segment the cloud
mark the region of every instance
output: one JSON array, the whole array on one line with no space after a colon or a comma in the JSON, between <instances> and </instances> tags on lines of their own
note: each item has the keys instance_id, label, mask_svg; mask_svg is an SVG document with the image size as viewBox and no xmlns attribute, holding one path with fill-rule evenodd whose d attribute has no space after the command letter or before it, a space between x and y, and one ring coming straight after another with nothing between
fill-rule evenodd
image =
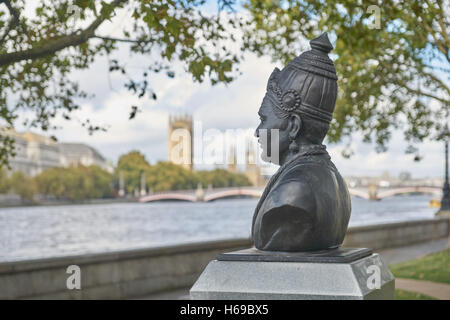
<instances>
[{"instance_id":1,"label":"cloud","mask_svg":"<svg viewBox=\"0 0 450 320\"><path fill-rule=\"evenodd\" d=\"M258 121L258 117L257 113L265 92L266 82L274 66L267 57L263 58L258 58L253 55L248 55L243 63L241 69L244 74L235 81L227 86L222 84L204 89L191 96L191 99L187 101L187 105L194 105L194 116L204 122L205 126L209 126L221 129L257 127Z\"/></svg>"},{"instance_id":2,"label":"cloud","mask_svg":"<svg viewBox=\"0 0 450 320\"><path fill-rule=\"evenodd\" d=\"M404 171L409 171L414 178L423 177L442 177L444 168L443 143L439 142L428 142L417 145L424 158L420 161L414 161L414 155L404 153L407 143L404 141L402 132L395 131L389 144L387 152L377 153L374 149L374 145L362 142L362 138L356 134L350 147L355 153L349 160L342 157L341 152L344 148L343 144L331 145L328 150L333 160L337 167L344 176L379 176L382 172L387 172L392 176L397 176Z\"/></svg>"},{"instance_id":3,"label":"cloud","mask_svg":"<svg viewBox=\"0 0 450 320\"><path fill-rule=\"evenodd\" d=\"M88 103L82 105L81 109L73 113L73 120L67 121L61 118L55 119L54 124L63 128L62 130L52 130L48 132L39 132L47 135L52 134L56 136L60 142L80 142L88 144L96 148L105 156L116 162L119 156L134 149L140 150L146 155L148 160L156 161L162 158L167 149L167 134L168 112L160 109L153 109L149 107L147 102L139 99L127 91L123 90L118 93L114 92L110 94L108 98L104 100L100 108L95 108L92 104ZM88 131L80 123L85 119L89 119L92 123L108 127L107 132L98 131L89 136ZM138 114L135 119L129 120L130 105L137 105L141 111Z\"/></svg>"}]
</instances>

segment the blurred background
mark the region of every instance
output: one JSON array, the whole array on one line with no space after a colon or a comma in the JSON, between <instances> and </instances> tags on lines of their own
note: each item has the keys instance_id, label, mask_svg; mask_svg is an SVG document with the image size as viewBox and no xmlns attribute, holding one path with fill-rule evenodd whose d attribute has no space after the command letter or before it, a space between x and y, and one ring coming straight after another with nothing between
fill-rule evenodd
<instances>
[{"instance_id":1,"label":"blurred background","mask_svg":"<svg viewBox=\"0 0 450 320\"><path fill-rule=\"evenodd\" d=\"M333 161L347 182L353 200L349 232L343 245L377 249L397 278L397 299L450 299L450 283L448 242L450 199L448 183L448 152L450 109L450 3L446 1L283 1L165 1L109 0L40 1L0 0L0 298L89 298L186 298L188 289L206 265L217 253L251 246L250 237L252 214L265 185L278 167L262 162L253 133L259 122L257 114L270 73L309 48L309 41L326 31L335 49L329 54L337 69L339 90L334 117L325 143ZM81 289L70 290L66 285L68 265L81 267Z\"/></svg>"}]
</instances>

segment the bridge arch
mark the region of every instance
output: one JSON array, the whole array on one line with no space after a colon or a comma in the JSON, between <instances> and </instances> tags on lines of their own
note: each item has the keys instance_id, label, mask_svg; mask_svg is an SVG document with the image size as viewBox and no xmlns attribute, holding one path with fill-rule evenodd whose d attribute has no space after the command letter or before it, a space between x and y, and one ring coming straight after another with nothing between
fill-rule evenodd
<instances>
[{"instance_id":1,"label":"bridge arch","mask_svg":"<svg viewBox=\"0 0 450 320\"><path fill-rule=\"evenodd\" d=\"M195 190L188 190L172 192L166 192L145 196L139 199L140 203L167 200L173 200L193 202L200 201L206 202L233 197L244 196L258 198L262 195L263 190L260 188L254 188L250 187L246 188L241 188L230 188L215 190L206 193L203 199L197 199ZM436 195L438 197L442 196L442 189L437 187L421 186L416 186L414 187L401 187L383 191L377 193L375 200L380 200L384 198L391 197L402 194L413 193L423 193ZM371 200L368 191L349 188L350 195L368 200Z\"/></svg>"},{"instance_id":2,"label":"bridge arch","mask_svg":"<svg viewBox=\"0 0 450 320\"><path fill-rule=\"evenodd\" d=\"M360 190L349 188L349 193L352 197L353 196L361 198L368 200L369 200L369 194L366 192Z\"/></svg>"},{"instance_id":3,"label":"bridge arch","mask_svg":"<svg viewBox=\"0 0 450 320\"><path fill-rule=\"evenodd\" d=\"M377 199L381 199L389 197L391 197L402 194L415 193L434 194L432 195L440 196L442 193L442 189L437 187L425 187L420 186L416 187L407 187L397 188L377 193Z\"/></svg>"},{"instance_id":4,"label":"bridge arch","mask_svg":"<svg viewBox=\"0 0 450 320\"><path fill-rule=\"evenodd\" d=\"M258 198L262 195L262 191L261 190L249 189L242 189L238 188L238 189L225 190L223 191L215 192L204 197L204 201L207 202L231 197L242 196L246 196L251 197Z\"/></svg>"},{"instance_id":5,"label":"bridge arch","mask_svg":"<svg viewBox=\"0 0 450 320\"><path fill-rule=\"evenodd\" d=\"M196 201L196 197L192 195L190 195L179 193L166 193L162 194L157 194L145 196L140 198L139 202L143 203L150 202L166 200L177 200L182 201L195 202Z\"/></svg>"}]
</instances>

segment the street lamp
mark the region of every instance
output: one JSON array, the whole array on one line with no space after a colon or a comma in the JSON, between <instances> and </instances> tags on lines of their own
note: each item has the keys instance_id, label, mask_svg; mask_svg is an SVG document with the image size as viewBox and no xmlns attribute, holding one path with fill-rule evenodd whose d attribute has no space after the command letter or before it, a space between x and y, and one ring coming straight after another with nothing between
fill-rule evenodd
<instances>
[{"instance_id":1,"label":"street lamp","mask_svg":"<svg viewBox=\"0 0 450 320\"><path fill-rule=\"evenodd\" d=\"M443 196L441 202L441 206L440 211L450 211L450 192L449 179L448 158L448 137L446 137L445 144L445 179L443 189Z\"/></svg>"}]
</instances>

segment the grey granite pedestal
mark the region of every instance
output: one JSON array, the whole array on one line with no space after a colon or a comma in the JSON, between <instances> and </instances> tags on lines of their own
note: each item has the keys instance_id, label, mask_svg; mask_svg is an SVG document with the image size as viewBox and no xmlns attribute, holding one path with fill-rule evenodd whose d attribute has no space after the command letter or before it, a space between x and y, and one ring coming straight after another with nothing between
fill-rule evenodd
<instances>
[{"instance_id":1,"label":"grey granite pedestal","mask_svg":"<svg viewBox=\"0 0 450 320\"><path fill-rule=\"evenodd\" d=\"M253 248L244 250L221 254L214 260L209 263L190 291L190 297L195 300L200 299L226 300L231 299L349 299L394 299L395 279L378 254L374 253L369 249L337 249L318 252L304 253L280 253L262 252Z\"/></svg>"}]
</instances>

